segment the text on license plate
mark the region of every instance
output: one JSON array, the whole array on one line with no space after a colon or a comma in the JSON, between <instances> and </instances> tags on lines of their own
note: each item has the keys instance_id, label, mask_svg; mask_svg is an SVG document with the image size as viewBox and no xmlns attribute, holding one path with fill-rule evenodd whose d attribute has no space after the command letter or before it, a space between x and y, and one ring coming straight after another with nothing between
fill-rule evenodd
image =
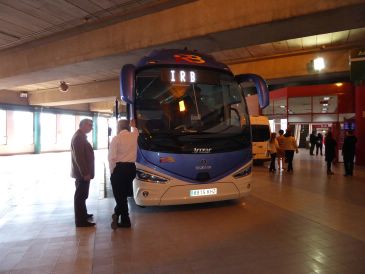
<instances>
[{"instance_id":1,"label":"text on license plate","mask_svg":"<svg viewBox=\"0 0 365 274\"><path fill-rule=\"evenodd\" d=\"M217 188L212 188L208 189L202 189L190 190L190 195L191 197L195 196L199 196L216 195L217 193Z\"/></svg>"}]
</instances>

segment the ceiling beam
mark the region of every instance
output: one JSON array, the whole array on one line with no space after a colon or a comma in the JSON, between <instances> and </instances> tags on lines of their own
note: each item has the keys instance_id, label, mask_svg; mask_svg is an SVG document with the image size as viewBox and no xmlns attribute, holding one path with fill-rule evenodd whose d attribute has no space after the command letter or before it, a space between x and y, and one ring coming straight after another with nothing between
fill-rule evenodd
<instances>
[{"instance_id":1,"label":"ceiling beam","mask_svg":"<svg viewBox=\"0 0 365 274\"><path fill-rule=\"evenodd\" d=\"M278 83L279 79L287 79L293 77L302 78L310 76L314 77L321 75L339 73L348 73L349 69L349 54L348 50L339 50L335 51L329 51L321 52L320 55L325 58L326 68L319 73L310 68L310 64L314 58L319 55L316 53L309 53L301 55L289 56L284 56L271 59L262 60L230 65L231 70L236 74L247 73L254 73L263 76L266 80ZM71 104L88 103L103 102L100 104L106 104L105 102L109 102L108 104L113 104L116 98L120 98L120 89L119 80L115 80L103 81L74 86L70 86L70 91L66 93L62 93L57 89L51 89L29 93L29 105L55 106Z\"/></svg>"},{"instance_id":2,"label":"ceiling beam","mask_svg":"<svg viewBox=\"0 0 365 274\"><path fill-rule=\"evenodd\" d=\"M292 77L300 77L330 74L347 72L349 74L349 50L338 50L336 51L326 51L315 53L309 53L300 55L286 56L262 60L258 60L250 62L235 64L229 66L234 73L234 74L253 73L260 75L267 80L284 79ZM313 71L312 62L318 56L325 58L326 68L319 72Z\"/></svg>"},{"instance_id":3,"label":"ceiling beam","mask_svg":"<svg viewBox=\"0 0 365 274\"><path fill-rule=\"evenodd\" d=\"M70 86L69 91L65 93L62 92L57 89L52 89L44 90L40 92L31 92L29 95L29 105L51 106L55 106L73 104L90 103L97 102L110 101L114 102L116 98L120 98L119 84L119 80L109 80L74 86Z\"/></svg>"},{"instance_id":4,"label":"ceiling beam","mask_svg":"<svg viewBox=\"0 0 365 274\"><path fill-rule=\"evenodd\" d=\"M16 86L62 79L72 76L85 75L90 70L94 72L105 70L117 69L126 63L134 63L143 55L155 47L175 47L182 48L186 46L210 52L312 35L361 27L365 27L365 5L363 0L323 1L319 2L314 0L280 1L263 0L259 2L251 1L246 1L244 6L240 0L231 0L228 5L222 5L221 0L201 0L184 5L161 11L87 32L30 47L24 46L0 52L1 65L0 70L0 89L9 88Z\"/></svg>"}]
</instances>

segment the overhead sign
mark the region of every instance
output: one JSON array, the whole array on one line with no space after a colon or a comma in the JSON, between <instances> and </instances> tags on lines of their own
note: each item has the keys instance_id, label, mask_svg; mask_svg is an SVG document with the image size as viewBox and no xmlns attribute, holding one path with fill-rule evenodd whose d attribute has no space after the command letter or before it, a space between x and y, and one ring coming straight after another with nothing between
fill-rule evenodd
<instances>
[{"instance_id":1,"label":"overhead sign","mask_svg":"<svg viewBox=\"0 0 365 274\"><path fill-rule=\"evenodd\" d=\"M166 83L166 82L175 85L181 85L202 84L220 84L220 76L219 72L208 70L201 70L175 67L173 68L161 68L161 80Z\"/></svg>"},{"instance_id":2,"label":"overhead sign","mask_svg":"<svg viewBox=\"0 0 365 274\"><path fill-rule=\"evenodd\" d=\"M181 83L195 83L196 81L196 73L193 71L178 70L172 69L174 70L170 70L170 82L176 83L174 82Z\"/></svg>"}]
</instances>

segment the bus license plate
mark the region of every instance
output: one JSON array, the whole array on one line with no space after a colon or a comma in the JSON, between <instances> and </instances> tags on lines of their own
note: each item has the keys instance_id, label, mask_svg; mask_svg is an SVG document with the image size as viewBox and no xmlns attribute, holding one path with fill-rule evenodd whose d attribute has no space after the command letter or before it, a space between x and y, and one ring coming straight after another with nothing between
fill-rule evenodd
<instances>
[{"instance_id":1,"label":"bus license plate","mask_svg":"<svg viewBox=\"0 0 365 274\"><path fill-rule=\"evenodd\" d=\"M212 188L208 189L202 189L190 190L190 196L193 197L197 196L201 196L216 195L217 193L217 188Z\"/></svg>"}]
</instances>

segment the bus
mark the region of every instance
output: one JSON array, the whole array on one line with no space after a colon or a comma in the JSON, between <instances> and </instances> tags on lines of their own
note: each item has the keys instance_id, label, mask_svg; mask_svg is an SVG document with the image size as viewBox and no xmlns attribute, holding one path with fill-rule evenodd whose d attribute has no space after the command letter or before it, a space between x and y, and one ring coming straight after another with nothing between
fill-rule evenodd
<instances>
[{"instance_id":1,"label":"bus","mask_svg":"<svg viewBox=\"0 0 365 274\"><path fill-rule=\"evenodd\" d=\"M270 134L271 134L269 121L266 116L250 115L250 119L252 134L252 148L253 160L257 163L261 163L267 161L271 159L270 155L268 151L268 143L270 139Z\"/></svg>"},{"instance_id":2,"label":"bus","mask_svg":"<svg viewBox=\"0 0 365 274\"><path fill-rule=\"evenodd\" d=\"M250 121L247 105L243 93L243 86L249 82L256 87L261 109L269 104L268 88L264 80L259 75L247 74L234 75L226 65L215 60L212 56L194 51L174 49L162 49L153 51L139 61L137 65L127 64L122 67L120 78L121 98L126 103L128 119L134 120L139 132L136 166L137 170L133 185L133 194L136 204L142 206L156 206L200 203L236 199L248 195L251 189L252 151Z\"/></svg>"}]
</instances>

